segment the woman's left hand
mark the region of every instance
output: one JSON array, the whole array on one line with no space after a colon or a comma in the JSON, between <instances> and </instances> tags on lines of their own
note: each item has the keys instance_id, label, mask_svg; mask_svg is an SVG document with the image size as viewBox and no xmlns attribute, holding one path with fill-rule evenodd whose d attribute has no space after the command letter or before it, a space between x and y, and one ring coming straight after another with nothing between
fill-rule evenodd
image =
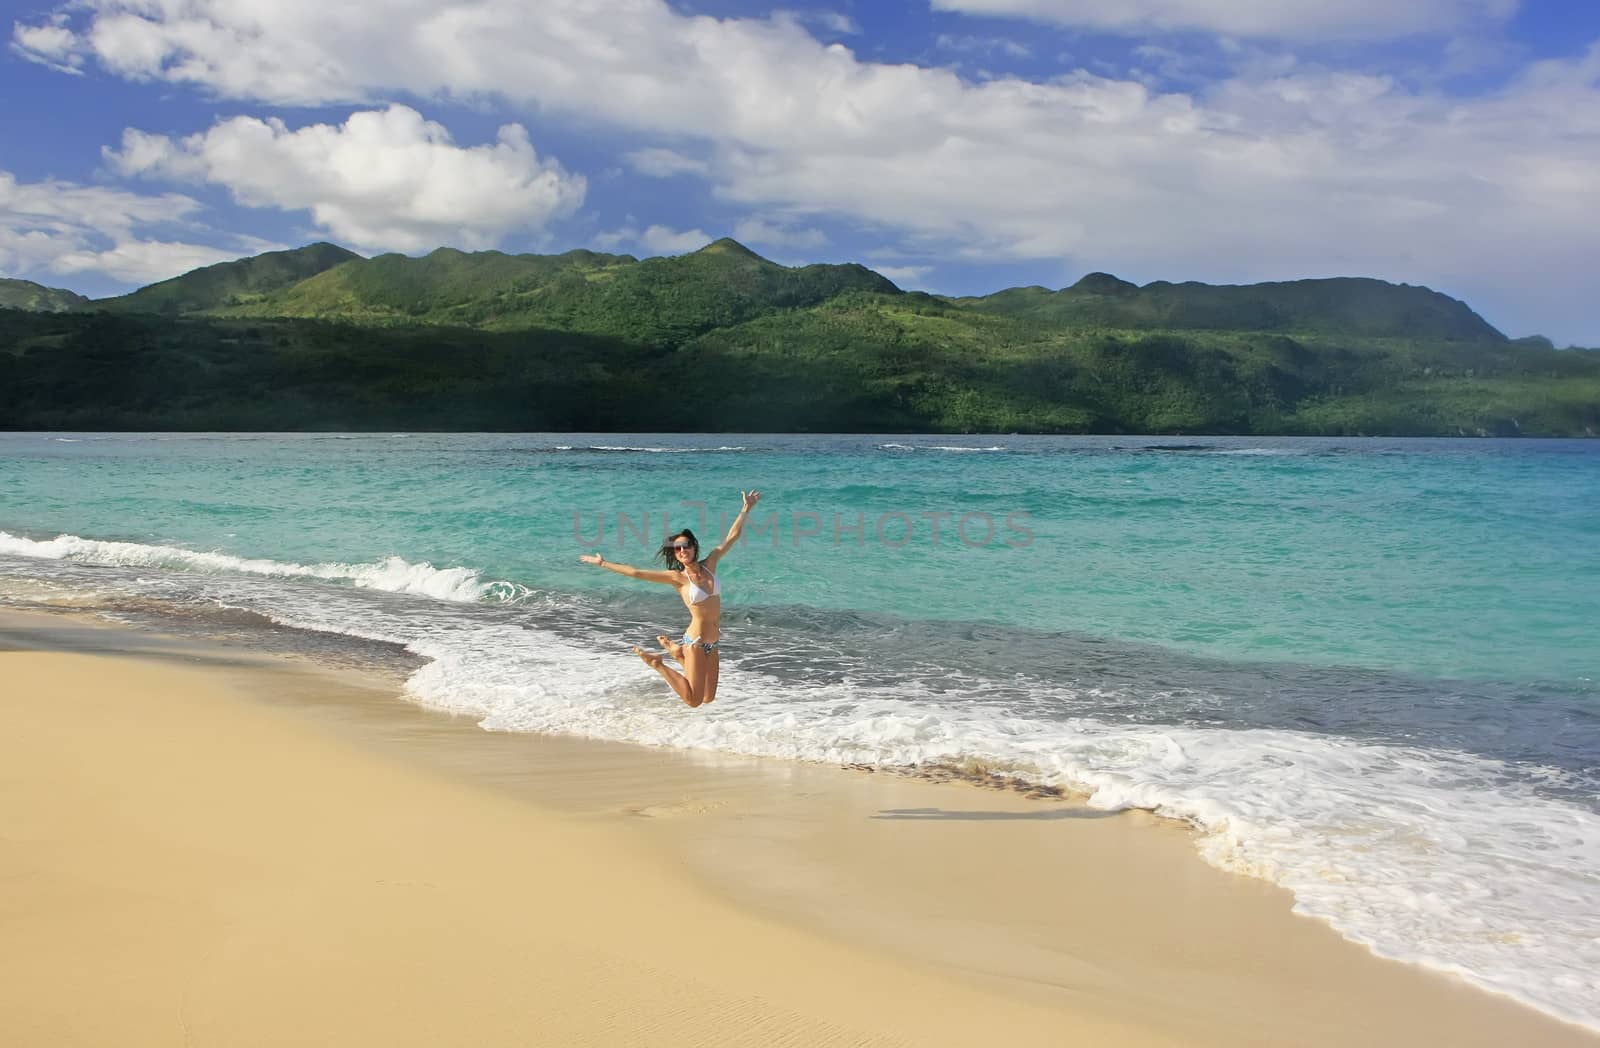
<instances>
[{"instance_id":1,"label":"woman's left hand","mask_svg":"<svg viewBox=\"0 0 1600 1048\"><path fill-rule=\"evenodd\" d=\"M754 490L746 492L741 491L741 495L743 502L743 509L747 511L753 508L759 500L761 494L759 491Z\"/></svg>"}]
</instances>

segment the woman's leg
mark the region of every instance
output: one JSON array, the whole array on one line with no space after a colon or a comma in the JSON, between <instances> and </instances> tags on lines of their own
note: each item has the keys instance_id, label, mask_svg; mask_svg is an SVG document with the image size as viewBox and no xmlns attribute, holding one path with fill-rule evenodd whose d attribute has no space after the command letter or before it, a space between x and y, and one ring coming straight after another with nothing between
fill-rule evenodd
<instances>
[{"instance_id":1,"label":"woman's leg","mask_svg":"<svg viewBox=\"0 0 1600 1048\"><path fill-rule=\"evenodd\" d=\"M682 645L664 634L657 636L658 643L675 661L683 662Z\"/></svg>"},{"instance_id":2,"label":"woman's leg","mask_svg":"<svg viewBox=\"0 0 1600 1048\"><path fill-rule=\"evenodd\" d=\"M702 702L707 704L715 701L718 683L720 664L720 650L714 650L706 656L707 668Z\"/></svg>"},{"instance_id":3,"label":"woman's leg","mask_svg":"<svg viewBox=\"0 0 1600 1048\"><path fill-rule=\"evenodd\" d=\"M690 696L685 697L685 701L692 706L700 706L705 700L707 675L711 657L706 654L697 639L695 643L683 645L683 675L690 687Z\"/></svg>"},{"instance_id":4,"label":"woman's leg","mask_svg":"<svg viewBox=\"0 0 1600 1048\"><path fill-rule=\"evenodd\" d=\"M633 648L634 653L661 675L688 706L697 707L701 704L700 692L694 685L697 673L702 682L704 675L703 661L698 668L696 656L702 654L698 646L688 645L683 648L685 659L685 672L681 674L664 663L663 656L637 647Z\"/></svg>"}]
</instances>

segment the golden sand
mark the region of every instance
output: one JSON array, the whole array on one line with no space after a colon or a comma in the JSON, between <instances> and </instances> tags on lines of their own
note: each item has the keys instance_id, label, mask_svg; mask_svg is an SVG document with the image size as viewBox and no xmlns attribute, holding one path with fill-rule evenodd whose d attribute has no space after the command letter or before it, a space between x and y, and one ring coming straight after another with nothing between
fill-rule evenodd
<instances>
[{"instance_id":1,"label":"golden sand","mask_svg":"<svg viewBox=\"0 0 1600 1048\"><path fill-rule=\"evenodd\" d=\"M1600 1039L1440 975L1377 959L1290 910L1285 892L1203 866L1183 831L1143 816L1101 817L1069 803L834 769L484 733L469 723L420 711L381 690L263 661L0 650L0 1045L353 1045L1310 1044L1593 1045Z\"/></svg>"}]
</instances>

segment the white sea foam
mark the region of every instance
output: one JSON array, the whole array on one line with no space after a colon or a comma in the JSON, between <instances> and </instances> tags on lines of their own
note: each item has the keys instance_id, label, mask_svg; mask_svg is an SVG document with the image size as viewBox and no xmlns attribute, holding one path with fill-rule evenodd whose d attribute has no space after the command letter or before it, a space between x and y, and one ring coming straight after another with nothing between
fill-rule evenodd
<instances>
[{"instance_id":1,"label":"white sea foam","mask_svg":"<svg viewBox=\"0 0 1600 1048\"><path fill-rule=\"evenodd\" d=\"M47 578L31 578L8 574L0 574L0 599L32 605L42 605L51 607L95 609L104 603L106 594L82 585L69 585Z\"/></svg>"},{"instance_id":2,"label":"white sea foam","mask_svg":"<svg viewBox=\"0 0 1600 1048\"><path fill-rule=\"evenodd\" d=\"M575 639L474 604L427 603L289 581L305 575L402 592L481 602L487 592L477 572L389 561L365 565L292 565L161 547L62 537L41 543L0 532L0 553L78 562L180 568L213 599L299 627L397 643L428 660L406 684L411 696L425 705L474 716L489 730L545 732L814 761L892 766L977 760L1030 780L1080 790L1100 809L1145 808L1195 825L1202 855L1217 866L1272 880L1293 891L1298 911L1321 919L1380 954L1445 970L1579 1024L1600 1027L1600 815L1535 792L1534 774L1466 753L1365 743L1339 737L1280 730L1229 730L999 714L980 705L951 703L913 686L805 685L740 668L737 635L728 636L719 703L691 713L627 653L625 638ZM97 573L92 585L148 591L163 572ZM1034 697L1036 708L1083 708L1060 689Z\"/></svg>"},{"instance_id":3,"label":"white sea foam","mask_svg":"<svg viewBox=\"0 0 1600 1048\"><path fill-rule=\"evenodd\" d=\"M1008 451L1009 447L996 445L979 447L975 446L943 445L910 445L892 442L876 445L881 450L904 451L933 451L959 453L968 452L1001 452Z\"/></svg>"},{"instance_id":4,"label":"white sea foam","mask_svg":"<svg viewBox=\"0 0 1600 1048\"><path fill-rule=\"evenodd\" d=\"M216 551L199 551L170 546L94 540L66 534L41 542L0 531L0 553L95 565L164 568L203 572L228 572L284 578L309 578L349 583L357 587L423 596L439 600L468 603L481 601L512 602L527 596L527 588L516 583L484 579L477 570L462 567L436 568L427 562L411 563L395 555L373 563L336 563L304 564L238 556Z\"/></svg>"},{"instance_id":5,"label":"white sea foam","mask_svg":"<svg viewBox=\"0 0 1600 1048\"><path fill-rule=\"evenodd\" d=\"M476 716L490 730L548 732L813 761L889 766L977 760L1032 781L1083 791L1097 808L1143 808L1195 825L1203 857L1219 867L1271 880L1294 892L1297 911L1320 918L1380 955L1443 969L1567 1019L1600 1029L1600 817L1583 808L1538 796L1529 782L1497 762L1466 754L1376 745L1308 733L1163 727L996 716L937 703L911 689L806 688L739 671L736 661L722 671L723 702L686 717L677 701L620 659L564 642L481 635L470 649L424 643L412 649L434 659L409 680L409 692L428 705Z\"/></svg>"},{"instance_id":6,"label":"white sea foam","mask_svg":"<svg viewBox=\"0 0 1600 1048\"><path fill-rule=\"evenodd\" d=\"M616 452L674 454L687 453L739 452L747 450L744 446L688 447L612 445L589 445L581 449L576 449L569 445L557 445L554 450L578 450Z\"/></svg>"}]
</instances>

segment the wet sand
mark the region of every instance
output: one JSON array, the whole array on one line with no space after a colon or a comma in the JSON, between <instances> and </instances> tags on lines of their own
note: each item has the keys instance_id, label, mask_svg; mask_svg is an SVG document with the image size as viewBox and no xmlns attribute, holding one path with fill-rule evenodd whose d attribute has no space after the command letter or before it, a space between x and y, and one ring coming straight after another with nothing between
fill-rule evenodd
<instances>
[{"instance_id":1,"label":"wet sand","mask_svg":"<svg viewBox=\"0 0 1600 1048\"><path fill-rule=\"evenodd\" d=\"M812 765L480 731L471 721L421 710L396 696L396 679L59 616L0 611L0 991L0 1042L8 1044L968 1044L999 1039L1011 1044L1596 1045L1600 1038L1442 975L1376 958L1292 910L1287 892L1204 865L1184 828L1137 813L1106 815L1070 801Z\"/></svg>"}]
</instances>

